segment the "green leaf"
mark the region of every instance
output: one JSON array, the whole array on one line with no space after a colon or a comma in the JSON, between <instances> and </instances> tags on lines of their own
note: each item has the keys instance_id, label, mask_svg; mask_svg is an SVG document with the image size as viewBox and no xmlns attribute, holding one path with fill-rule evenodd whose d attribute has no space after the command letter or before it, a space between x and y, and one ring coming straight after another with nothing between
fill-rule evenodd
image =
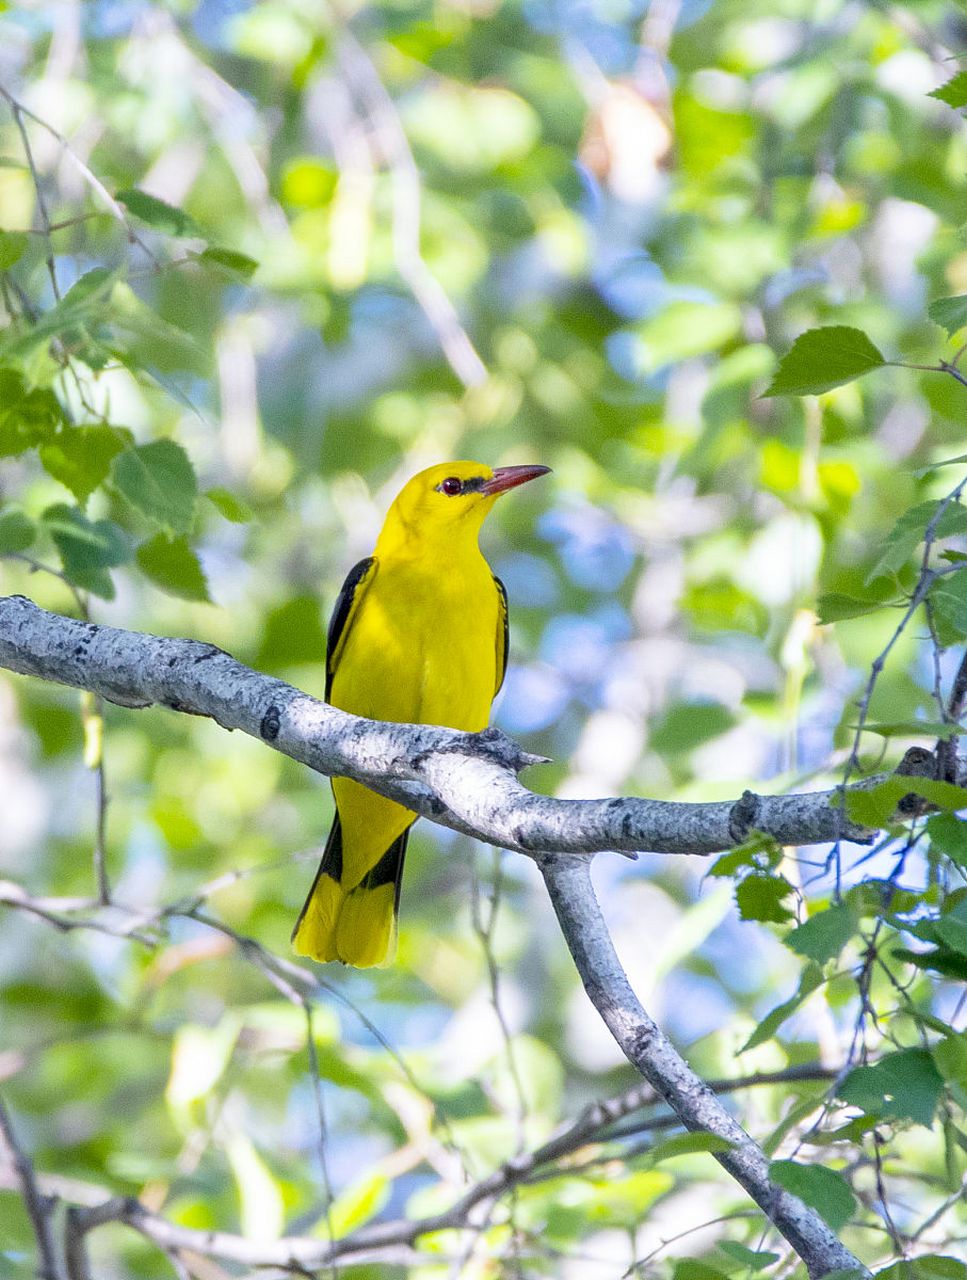
<instances>
[{"instance_id":1,"label":"green leaf","mask_svg":"<svg viewBox=\"0 0 967 1280\"><path fill-rule=\"evenodd\" d=\"M967 72L961 71L936 89L929 92L927 96L940 100L955 109L967 107Z\"/></svg>"},{"instance_id":2,"label":"green leaf","mask_svg":"<svg viewBox=\"0 0 967 1280\"><path fill-rule=\"evenodd\" d=\"M948 739L965 731L961 727L950 722L909 719L903 720L865 723L862 727L864 732L870 732L886 738L915 736L942 739ZM856 729L861 726L852 723L849 728Z\"/></svg>"},{"instance_id":3,"label":"green leaf","mask_svg":"<svg viewBox=\"0 0 967 1280\"><path fill-rule=\"evenodd\" d=\"M89 303L104 299L110 291L117 279L117 271L104 267L97 267L81 275L68 290L62 301L68 313L77 308L86 307Z\"/></svg>"},{"instance_id":4,"label":"green leaf","mask_svg":"<svg viewBox=\"0 0 967 1280\"><path fill-rule=\"evenodd\" d=\"M647 1154L648 1164L655 1164L667 1159L679 1156L702 1153L716 1153L730 1150L734 1144L715 1134L699 1132L677 1134L655 1145Z\"/></svg>"},{"instance_id":5,"label":"green leaf","mask_svg":"<svg viewBox=\"0 0 967 1280\"><path fill-rule=\"evenodd\" d=\"M107 301L116 281L117 273L104 268L96 268L79 278L63 297L48 311L42 314L27 327L10 327L0 339L0 357L7 360L25 360L47 347L52 339L57 338L72 347L89 347L91 343L85 326L102 318L107 312Z\"/></svg>"},{"instance_id":6,"label":"green leaf","mask_svg":"<svg viewBox=\"0 0 967 1280\"><path fill-rule=\"evenodd\" d=\"M931 816L926 823L927 832L932 847L960 865L967 867L967 822L950 813L942 813Z\"/></svg>"},{"instance_id":7,"label":"green leaf","mask_svg":"<svg viewBox=\"0 0 967 1280\"><path fill-rule=\"evenodd\" d=\"M797 991L792 997L772 1009L758 1025L740 1049L740 1053L753 1049L771 1039L782 1024L795 1013L812 992L818 988L825 980L819 963L810 962L804 968Z\"/></svg>"},{"instance_id":8,"label":"green leaf","mask_svg":"<svg viewBox=\"0 0 967 1280\"><path fill-rule=\"evenodd\" d=\"M251 520L254 514L251 508L228 489L220 487L215 487L206 491L205 495L225 518L234 523L245 523Z\"/></svg>"},{"instance_id":9,"label":"green leaf","mask_svg":"<svg viewBox=\"0 0 967 1280\"><path fill-rule=\"evenodd\" d=\"M248 282L260 265L258 261L240 252L216 247L208 247L197 257L200 262L223 270L232 277Z\"/></svg>"},{"instance_id":10,"label":"green leaf","mask_svg":"<svg viewBox=\"0 0 967 1280\"><path fill-rule=\"evenodd\" d=\"M742 317L740 308L731 302L706 302L675 300L640 325L637 358L639 369L645 373L652 373L670 363L692 358L717 349L733 339L741 330Z\"/></svg>"},{"instance_id":11,"label":"green leaf","mask_svg":"<svg viewBox=\"0 0 967 1280\"><path fill-rule=\"evenodd\" d=\"M856 1208L855 1198L848 1185L839 1173L822 1165L803 1165L791 1160L778 1160L770 1163L770 1178L778 1185L798 1196L803 1202L816 1210L834 1232L838 1232L846 1225Z\"/></svg>"},{"instance_id":12,"label":"green leaf","mask_svg":"<svg viewBox=\"0 0 967 1280\"><path fill-rule=\"evenodd\" d=\"M0 458L18 455L52 437L63 421L63 412L55 395L48 389L28 390L20 372L4 367L0 372Z\"/></svg>"},{"instance_id":13,"label":"green leaf","mask_svg":"<svg viewBox=\"0 0 967 1280\"><path fill-rule=\"evenodd\" d=\"M197 479L189 457L181 446L170 440L161 440L123 451L114 459L111 471L112 484L126 500L155 525L174 534L189 533L194 520L198 490Z\"/></svg>"},{"instance_id":14,"label":"green leaf","mask_svg":"<svg viewBox=\"0 0 967 1280\"><path fill-rule=\"evenodd\" d=\"M957 952L944 947L939 947L925 952L917 952L904 948L897 948L893 953L896 958L923 970L936 972L967 983L967 958Z\"/></svg>"},{"instance_id":15,"label":"green leaf","mask_svg":"<svg viewBox=\"0 0 967 1280\"><path fill-rule=\"evenodd\" d=\"M818 622L823 625L835 622L869 615L891 605L891 601L862 599L838 593L828 593L819 597L816 606Z\"/></svg>"},{"instance_id":16,"label":"green leaf","mask_svg":"<svg viewBox=\"0 0 967 1280\"><path fill-rule=\"evenodd\" d=\"M225 1150L239 1194L240 1209L239 1216L243 1235L250 1239L263 1241L279 1239L285 1226L285 1206L281 1189L276 1179L247 1134L235 1132L225 1144Z\"/></svg>"},{"instance_id":17,"label":"green leaf","mask_svg":"<svg viewBox=\"0 0 967 1280\"><path fill-rule=\"evenodd\" d=\"M133 441L131 433L124 429L102 425L73 427L67 426L51 440L40 448L40 460L46 471L70 490L81 505L108 475L112 459Z\"/></svg>"},{"instance_id":18,"label":"green leaf","mask_svg":"<svg viewBox=\"0 0 967 1280\"><path fill-rule=\"evenodd\" d=\"M17 262L23 255L29 245L29 236L22 232L4 231L0 229L0 270L7 270Z\"/></svg>"},{"instance_id":19,"label":"green leaf","mask_svg":"<svg viewBox=\"0 0 967 1280\"><path fill-rule=\"evenodd\" d=\"M147 577L169 594L192 601L211 602L206 579L198 558L184 537L170 537L160 532L154 538L138 547L136 555L137 563Z\"/></svg>"},{"instance_id":20,"label":"green leaf","mask_svg":"<svg viewBox=\"0 0 967 1280\"><path fill-rule=\"evenodd\" d=\"M45 510L42 517L58 550L65 573L71 582L83 589L107 599L113 599L115 592L108 570L130 560L130 550L122 531L112 522L107 520L91 521L78 509L62 504L54 504Z\"/></svg>"},{"instance_id":21,"label":"green leaf","mask_svg":"<svg viewBox=\"0 0 967 1280\"><path fill-rule=\"evenodd\" d=\"M782 859L782 849L773 838L759 832L754 832L740 845L719 857L707 872L709 877L730 877L741 868L750 867L757 871L771 870L778 866Z\"/></svg>"},{"instance_id":22,"label":"green leaf","mask_svg":"<svg viewBox=\"0 0 967 1280\"><path fill-rule=\"evenodd\" d=\"M271 611L266 618L263 639L255 659L255 665L262 671L276 672L289 666L308 663L323 663L326 652L326 635L321 625L319 600L311 596L300 596L292 599Z\"/></svg>"},{"instance_id":23,"label":"green leaf","mask_svg":"<svg viewBox=\"0 0 967 1280\"><path fill-rule=\"evenodd\" d=\"M945 648L960 643L967 635L967 570L960 570L935 582L928 593L934 612L934 618L939 644Z\"/></svg>"},{"instance_id":24,"label":"green leaf","mask_svg":"<svg viewBox=\"0 0 967 1280\"><path fill-rule=\"evenodd\" d=\"M753 1250L738 1242L730 1240L719 1240L716 1247L733 1261L739 1264L745 1269L756 1271L769 1267L779 1260L781 1255L767 1251Z\"/></svg>"},{"instance_id":25,"label":"green leaf","mask_svg":"<svg viewBox=\"0 0 967 1280\"><path fill-rule=\"evenodd\" d=\"M718 703L681 703L674 705L654 728L652 735L652 745L657 752L672 754L687 753L707 741L725 732L735 724L735 717L728 708Z\"/></svg>"},{"instance_id":26,"label":"green leaf","mask_svg":"<svg viewBox=\"0 0 967 1280\"><path fill-rule=\"evenodd\" d=\"M871 581L882 574L895 573L905 565L912 554L925 539L928 527L933 526L932 535L935 540L964 535L967 531L967 508L955 501L944 505L938 501L929 501L911 508L900 517L885 540L885 550L869 575L867 581Z\"/></svg>"},{"instance_id":27,"label":"green leaf","mask_svg":"<svg viewBox=\"0 0 967 1280\"><path fill-rule=\"evenodd\" d=\"M22 510L9 508L0 512L0 554L23 551L34 541L36 534L36 525Z\"/></svg>"},{"instance_id":28,"label":"green leaf","mask_svg":"<svg viewBox=\"0 0 967 1280\"><path fill-rule=\"evenodd\" d=\"M137 189L126 189L116 193L116 199L125 206L132 215L161 233L177 237L205 238L205 234L192 217L179 208L171 205L159 198Z\"/></svg>"},{"instance_id":29,"label":"green leaf","mask_svg":"<svg viewBox=\"0 0 967 1280\"><path fill-rule=\"evenodd\" d=\"M904 819L897 812L900 802L908 795L917 795L941 809L954 811L967 807L967 790L950 783L921 778L895 775L872 787L851 789L846 794L846 811L849 818L858 823L872 827L881 827Z\"/></svg>"},{"instance_id":30,"label":"green leaf","mask_svg":"<svg viewBox=\"0 0 967 1280\"><path fill-rule=\"evenodd\" d=\"M782 358L775 376L764 396L820 394L851 381L885 364L885 359L863 331L845 326L828 326L807 331L799 336L788 353Z\"/></svg>"},{"instance_id":31,"label":"green leaf","mask_svg":"<svg viewBox=\"0 0 967 1280\"><path fill-rule=\"evenodd\" d=\"M841 1100L858 1107L867 1113L887 1119L907 1119L928 1127L932 1124L944 1084L929 1051L921 1049L906 1049L887 1055L874 1065L856 1068L850 1072L837 1091Z\"/></svg>"},{"instance_id":32,"label":"green leaf","mask_svg":"<svg viewBox=\"0 0 967 1280\"><path fill-rule=\"evenodd\" d=\"M933 1057L939 1071L944 1080L967 1092L967 1032L951 1032L939 1040L933 1047Z\"/></svg>"},{"instance_id":33,"label":"green leaf","mask_svg":"<svg viewBox=\"0 0 967 1280\"><path fill-rule=\"evenodd\" d=\"M146 370L160 370L164 372L188 372L204 376L208 373L209 361L205 352L190 334L163 319L125 283L121 282L114 287L109 321L104 340L115 357L140 376Z\"/></svg>"},{"instance_id":34,"label":"green leaf","mask_svg":"<svg viewBox=\"0 0 967 1280\"><path fill-rule=\"evenodd\" d=\"M372 1219L383 1207L389 1198L389 1179L384 1171L377 1169L364 1174L336 1197L320 1222L317 1234L324 1233L338 1239Z\"/></svg>"},{"instance_id":35,"label":"green leaf","mask_svg":"<svg viewBox=\"0 0 967 1280\"><path fill-rule=\"evenodd\" d=\"M944 329L951 338L967 324L967 295L957 295L938 299L928 305L928 314L931 320ZM962 73L963 77L967 81L967 74Z\"/></svg>"},{"instance_id":36,"label":"green leaf","mask_svg":"<svg viewBox=\"0 0 967 1280\"><path fill-rule=\"evenodd\" d=\"M674 1260L673 1280L724 1280L724 1273L718 1268L705 1261L691 1258L679 1258Z\"/></svg>"},{"instance_id":37,"label":"green leaf","mask_svg":"<svg viewBox=\"0 0 967 1280\"><path fill-rule=\"evenodd\" d=\"M756 873L747 876L736 885L735 896L741 919L748 921L765 921L782 923L792 918L794 913L781 903L793 890L793 886L783 877Z\"/></svg>"},{"instance_id":38,"label":"green leaf","mask_svg":"<svg viewBox=\"0 0 967 1280\"><path fill-rule=\"evenodd\" d=\"M876 1273L876 1280L967 1280L967 1264L956 1258L944 1255L921 1255L896 1262Z\"/></svg>"},{"instance_id":39,"label":"green leaf","mask_svg":"<svg viewBox=\"0 0 967 1280\"><path fill-rule=\"evenodd\" d=\"M953 910L941 916L933 925L934 939L947 947L963 956L967 957L967 910L959 903Z\"/></svg>"},{"instance_id":40,"label":"green leaf","mask_svg":"<svg viewBox=\"0 0 967 1280\"><path fill-rule=\"evenodd\" d=\"M783 941L794 952L822 964L836 957L854 934L857 922L853 913L846 904L838 904L817 913L786 935Z\"/></svg>"}]
</instances>

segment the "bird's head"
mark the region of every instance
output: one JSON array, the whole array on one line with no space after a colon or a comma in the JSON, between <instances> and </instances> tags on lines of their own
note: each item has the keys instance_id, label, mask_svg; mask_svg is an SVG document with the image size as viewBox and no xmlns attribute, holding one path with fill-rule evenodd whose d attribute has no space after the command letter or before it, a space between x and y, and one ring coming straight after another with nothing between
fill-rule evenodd
<instances>
[{"instance_id":1,"label":"bird's head","mask_svg":"<svg viewBox=\"0 0 967 1280\"><path fill-rule=\"evenodd\" d=\"M459 536L458 531L476 532L500 495L548 472L550 468L540 465L520 465L492 469L484 464L471 461L458 461L438 464L419 473L406 484L397 497L387 517L386 529L396 525L409 534L424 537L438 533L448 536Z\"/></svg>"}]
</instances>

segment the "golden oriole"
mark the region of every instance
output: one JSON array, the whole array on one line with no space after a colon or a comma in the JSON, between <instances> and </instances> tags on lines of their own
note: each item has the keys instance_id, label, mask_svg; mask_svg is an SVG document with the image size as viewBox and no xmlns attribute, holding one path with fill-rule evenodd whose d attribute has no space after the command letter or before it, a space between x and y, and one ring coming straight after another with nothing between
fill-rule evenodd
<instances>
[{"instance_id":1,"label":"golden oriole","mask_svg":"<svg viewBox=\"0 0 967 1280\"><path fill-rule=\"evenodd\" d=\"M433 466L410 479L390 507L373 554L349 571L328 626L326 699L334 706L363 717L394 722L437 724L477 732L486 726L492 700L502 684L507 662L508 634L506 592L479 550L478 537L483 521L499 495L550 470L533 464L491 469L477 462L461 461ZM316 877L292 934L296 951L321 961L339 960L359 968L387 964L393 958L404 855L415 813L346 778L333 779L336 814Z\"/></svg>"}]
</instances>

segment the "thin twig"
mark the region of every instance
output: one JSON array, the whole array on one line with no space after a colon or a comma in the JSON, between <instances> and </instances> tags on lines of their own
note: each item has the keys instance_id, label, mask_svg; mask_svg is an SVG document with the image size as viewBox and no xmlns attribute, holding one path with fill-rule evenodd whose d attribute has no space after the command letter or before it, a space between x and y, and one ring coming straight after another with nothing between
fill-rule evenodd
<instances>
[{"instance_id":1,"label":"thin twig","mask_svg":"<svg viewBox=\"0 0 967 1280\"><path fill-rule=\"evenodd\" d=\"M63 1273L53 1232L52 1218L56 1203L52 1197L44 1195L40 1190L31 1159L19 1143L9 1114L3 1101L0 1098L0 1135L12 1165L22 1198L33 1227L38 1249L38 1280L63 1280Z\"/></svg>"}]
</instances>

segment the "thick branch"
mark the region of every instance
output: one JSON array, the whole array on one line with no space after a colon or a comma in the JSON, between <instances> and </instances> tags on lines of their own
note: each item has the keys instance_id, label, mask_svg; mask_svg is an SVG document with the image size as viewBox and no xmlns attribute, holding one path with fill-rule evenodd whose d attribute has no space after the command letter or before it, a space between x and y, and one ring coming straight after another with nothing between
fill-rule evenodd
<instances>
[{"instance_id":1,"label":"thick branch","mask_svg":"<svg viewBox=\"0 0 967 1280\"><path fill-rule=\"evenodd\" d=\"M388 724L349 716L280 681L249 669L216 647L196 641L163 638L87 623L45 611L22 596L0 597L0 667L90 691L125 707L165 706L178 711L211 717L227 729L239 729L322 774L352 777L435 822L508 849L531 854L539 852L590 853L607 850L705 855L734 847L757 829L786 845L813 844L842 837L867 843L872 833L845 820L836 803L840 790L785 796L759 796L747 791L735 802L691 804L632 798L565 800L534 794L517 780L519 770L540 760L528 755L496 729L473 735L433 726Z\"/></svg>"},{"instance_id":2,"label":"thick branch","mask_svg":"<svg viewBox=\"0 0 967 1280\"><path fill-rule=\"evenodd\" d=\"M836 1237L816 1212L769 1179L769 1162L760 1148L723 1106L709 1086L692 1071L638 1001L615 952L595 896L586 859L556 855L538 860L563 933L586 991L623 1052L689 1130L717 1135L731 1145L714 1156L728 1173L739 1182L802 1259L813 1280L841 1268L867 1274L863 1265Z\"/></svg>"}]
</instances>

